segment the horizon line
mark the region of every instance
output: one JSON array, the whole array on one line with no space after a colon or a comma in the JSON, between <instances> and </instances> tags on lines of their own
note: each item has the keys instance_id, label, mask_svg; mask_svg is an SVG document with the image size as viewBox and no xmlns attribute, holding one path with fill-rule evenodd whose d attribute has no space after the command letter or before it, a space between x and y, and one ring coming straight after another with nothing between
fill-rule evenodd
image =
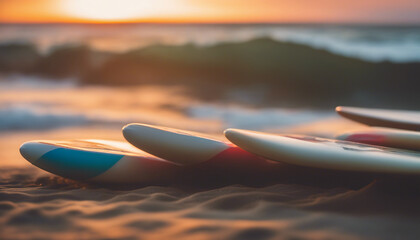
<instances>
[{"instance_id":1,"label":"horizon line","mask_svg":"<svg viewBox=\"0 0 420 240\"><path fill-rule=\"evenodd\" d=\"M218 22L220 21L212 22L186 22L156 21L126 21L104 22L84 22L80 21L76 22L62 21L53 21L49 22L45 21L33 22L35 21L27 22L17 21L19 22L0 22L0 25L344 25L383 26L420 26L420 22L343 22L288 22L257 21L245 22L240 22L236 21L228 22Z\"/></svg>"}]
</instances>

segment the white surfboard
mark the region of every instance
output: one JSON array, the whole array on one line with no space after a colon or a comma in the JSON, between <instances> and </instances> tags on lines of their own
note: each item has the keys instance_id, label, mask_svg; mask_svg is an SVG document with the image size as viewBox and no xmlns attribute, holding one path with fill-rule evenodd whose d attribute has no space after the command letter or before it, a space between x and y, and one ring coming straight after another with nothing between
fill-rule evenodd
<instances>
[{"instance_id":1,"label":"white surfboard","mask_svg":"<svg viewBox=\"0 0 420 240\"><path fill-rule=\"evenodd\" d=\"M274 164L269 162L236 146L227 141L223 142L201 134L171 128L142 124L129 124L123 128L123 134L126 140L137 148L164 159L182 165L191 165L205 163L211 163L218 166L224 166L227 168L234 166L236 168L260 168L269 167Z\"/></svg>"},{"instance_id":2,"label":"white surfboard","mask_svg":"<svg viewBox=\"0 0 420 240\"><path fill-rule=\"evenodd\" d=\"M275 135L244 130L232 129L225 130L225 136L232 142L245 150L276 161L303 166L329 169L389 173L397 173L420 174L420 154L415 152L394 149L350 142L327 139L305 136L281 135Z\"/></svg>"},{"instance_id":3,"label":"white surfboard","mask_svg":"<svg viewBox=\"0 0 420 240\"><path fill-rule=\"evenodd\" d=\"M32 164L44 170L59 176L76 180L109 183L149 183L157 180L161 180L171 175L178 167L174 164L139 150L127 143L115 141L90 139L90 140L50 141L33 141L24 143L20 148L21 155Z\"/></svg>"},{"instance_id":4,"label":"white surfboard","mask_svg":"<svg viewBox=\"0 0 420 240\"><path fill-rule=\"evenodd\" d=\"M340 106L336 108L336 112L342 116L351 120L365 124L371 126L384 127L402 129L409 130L420 131L420 112L416 111L393 110L377 109L360 108L352 107L346 107Z\"/></svg>"},{"instance_id":5,"label":"white surfboard","mask_svg":"<svg viewBox=\"0 0 420 240\"><path fill-rule=\"evenodd\" d=\"M341 134L336 137L336 139L349 141L368 144L375 145L383 146L420 151L420 132L414 131L404 130L385 128L380 128L372 127L372 128L361 130L352 131Z\"/></svg>"}]
</instances>

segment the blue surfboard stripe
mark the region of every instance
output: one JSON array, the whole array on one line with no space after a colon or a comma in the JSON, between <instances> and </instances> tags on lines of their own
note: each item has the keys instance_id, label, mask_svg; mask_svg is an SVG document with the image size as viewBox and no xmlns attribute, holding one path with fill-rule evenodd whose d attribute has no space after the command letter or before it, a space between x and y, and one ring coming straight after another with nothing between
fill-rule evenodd
<instances>
[{"instance_id":1,"label":"blue surfboard stripe","mask_svg":"<svg viewBox=\"0 0 420 240\"><path fill-rule=\"evenodd\" d=\"M76 180L86 180L97 176L103 173L109 169L122 158L124 157L124 155L112 154L97 152L91 152L87 151L62 148L57 148L46 153L35 162L37 166L45 170L60 176Z\"/></svg>"}]
</instances>

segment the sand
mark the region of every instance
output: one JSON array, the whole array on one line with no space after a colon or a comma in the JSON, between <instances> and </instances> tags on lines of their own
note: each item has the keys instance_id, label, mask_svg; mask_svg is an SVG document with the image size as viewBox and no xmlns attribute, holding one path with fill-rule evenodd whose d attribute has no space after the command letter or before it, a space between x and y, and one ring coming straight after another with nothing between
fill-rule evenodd
<instances>
[{"instance_id":1,"label":"sand","mask_svg":"<svg viewBox=\"0 0 420 240\"><path fill-rule=\"evenodd\" d=\"M96 185L68 180L47 173L27 163L17 152L18 145L25 139L60 136L64 138L93 136L99 138L121 140L117 130L113 130L91 127L41 132L28 132L4 134L0 137L2 156L0 175L0 239L166 239L170 238L187 239L418 239L420 221L419 190L420 177L411 176L377 175L328 171L284 165L273 173L255 173L248 176L220 170L209 171L192 169L187 170L170 184L164 183L153 186L126 186Z\"/></svg>"},{"instance_id":2,"label":"sand","mask_svg":"<svg viewBox=\"0 0 420 240\"><path fill-rule=\"evenodd\" d=\"M386 182L374 181L361 188L354 190L339 186L330 188L300 184L284 184L280 183L267 186L255 187L233 184L215 188L201 188L188 189L172 186L157 186L133 187L129 189L87 185L41 174L34 168L9 168L1 170L0 212L1 212L1 239L26 239L30 238L49 239L107 239L111 238L132 239L166 239L170 238L189 239L388 239L417 239L419 219L418 196L414 196L416 191L407 189L402 190L393 185L389 190Z\"/></svg>"}]
</instances>

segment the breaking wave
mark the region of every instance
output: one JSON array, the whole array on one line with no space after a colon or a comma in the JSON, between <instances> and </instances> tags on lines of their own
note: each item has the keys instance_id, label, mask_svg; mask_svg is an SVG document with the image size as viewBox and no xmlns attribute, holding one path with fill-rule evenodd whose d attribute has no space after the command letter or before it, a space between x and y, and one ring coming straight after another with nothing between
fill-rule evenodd
<instances>
[{"instance_id":1,"label":"breaking wave","mask_svg":"<svg viewBox=\"0 0 420 240\"><path fill-rule=\"evenodd\" d=\"M29 106L13 106L0 108L0 131L13 130L31 130L35 129L38 130L69 126L74 126L83 125L88 123L91 121L87 117L81 114L58 113L52 112L39 111Z\"/></svg>"},{"instance_id":2,"label":"breaking wave","mask_svg":"<svg viewBox=\"0 0 420 240\"><path fill-rule=\"evenodd\" d=\"M269 37L277 40L303 44L320 49L324 49L339 55L354 57L369 61L384 61L405 62L420 61L420 28L415 26L364 26L312 25L235 25L179 25L175 26L135 24L101 27L77 25L61 25L2 25L0 29L3 33L0 37L0 43L30 43L36 45L39 50L46 53L59 46L84 44L101 51L122 52L156 44L177 45L191 43L201 46L217 44L223 42L241 42L263 37Z\"/></svg>"}]
</instances>

